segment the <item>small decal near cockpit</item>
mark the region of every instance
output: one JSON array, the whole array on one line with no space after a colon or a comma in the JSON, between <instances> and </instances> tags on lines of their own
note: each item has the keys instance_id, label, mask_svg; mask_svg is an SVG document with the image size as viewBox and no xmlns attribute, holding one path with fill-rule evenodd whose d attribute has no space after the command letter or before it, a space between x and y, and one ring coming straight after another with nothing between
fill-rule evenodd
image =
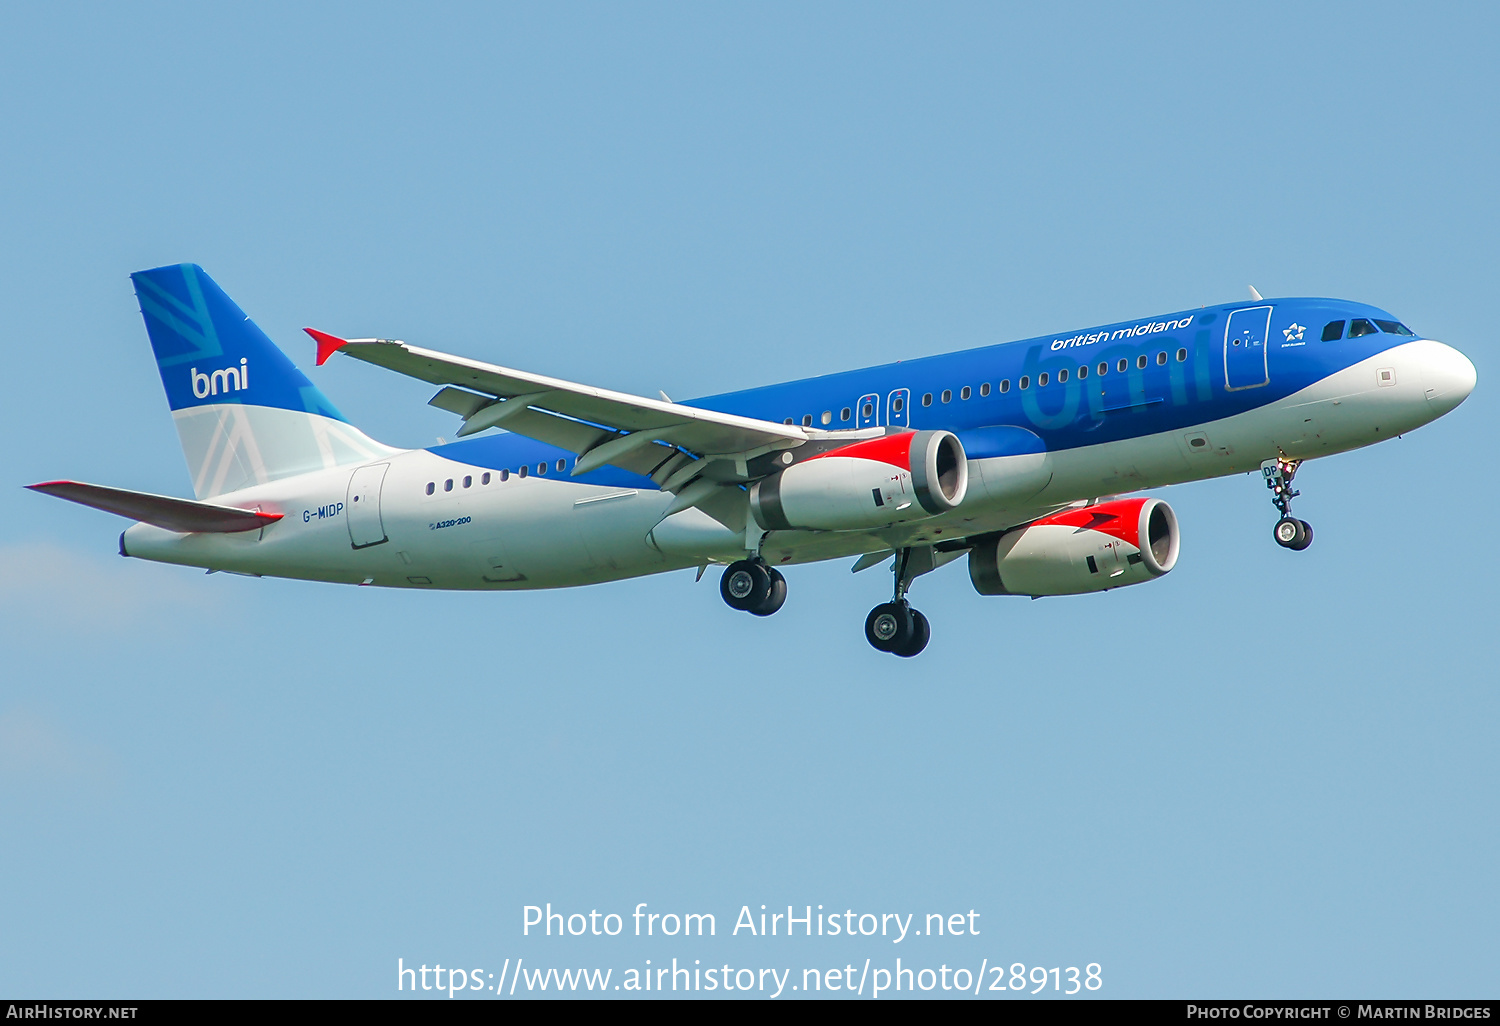
<instances>
[{"instance_id":1,"label":"small decal near cockpit","mask_svg":"<svg viewBox=\"0 0 1500 1026\"><path fill-rule=\"evenodd\" d=\"M1294 322L1288 327L1282 330L1286 340L1286 344L1292 344L1301 343L1303 339L1306 328Z\"/></svg>"}]
</instances>

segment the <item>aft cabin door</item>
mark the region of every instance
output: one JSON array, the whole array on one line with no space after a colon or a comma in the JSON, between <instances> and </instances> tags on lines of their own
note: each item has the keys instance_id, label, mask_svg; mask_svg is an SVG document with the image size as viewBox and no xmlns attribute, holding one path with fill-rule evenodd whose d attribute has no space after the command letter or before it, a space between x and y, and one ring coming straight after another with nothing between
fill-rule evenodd
<instances>
[{"instance_id":1,"label":"aft cabin door","mask_svg":"<svg viewBox=\"0 0 1500 1026\"><path fill-rule=\"evenodd\" d=\"M1268 383L1267 361L1269 325L1272 309L1269 305L1234 311L1227 320L1224 347L1226 389L1231 391L1261 386Z\"/></svg>"},{"instance_id":2,"label":"aft cabin door","mask_svg":"<svg viewBox=\"0 0 1500 1026\"><path fill-rule=\"evenodd\" d=\"M381 487L390 464L381 463L356 469L351 477L345 508L347 521L353 548L358 549L382 543L387 540L381 514Z\"/></svg>"}]
</instances>

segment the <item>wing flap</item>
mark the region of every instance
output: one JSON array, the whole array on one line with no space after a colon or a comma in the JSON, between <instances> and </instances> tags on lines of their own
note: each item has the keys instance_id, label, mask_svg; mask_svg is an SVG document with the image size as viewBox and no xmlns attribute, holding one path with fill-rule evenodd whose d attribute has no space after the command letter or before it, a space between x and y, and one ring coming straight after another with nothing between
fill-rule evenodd
<instances>
[{"instance_id":1,"label":"wing flap","mask_svg":"<svg viewBox=\"0 0 1500 1026\"><path fill-rule=\"evenodd\" d=\"M281 519L283 515L221 506L197 501L71 481L54 481L25 486L32 490L180 533L235 533L262 528Z\"/></svg>"}]
</instances>

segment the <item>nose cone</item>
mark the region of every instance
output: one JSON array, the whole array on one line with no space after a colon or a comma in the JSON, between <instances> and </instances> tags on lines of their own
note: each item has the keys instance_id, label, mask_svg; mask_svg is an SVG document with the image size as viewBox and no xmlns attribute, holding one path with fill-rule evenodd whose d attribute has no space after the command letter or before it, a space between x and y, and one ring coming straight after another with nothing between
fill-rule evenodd
<instances>
[{"instance_id":1,"label":"nose cone","mask_svg":"<svg viewBox=\"0 0 1500 1026\"><path fill-rule=\"evenodd\" d=\"M1434 417L1442 416L1455 408L1469 396L1477 381L1476 369L1470 360L1458 350L1438 342L1427 342L1423 353L1422 374L1428 407Z\"/></svg>"}]
</instances>

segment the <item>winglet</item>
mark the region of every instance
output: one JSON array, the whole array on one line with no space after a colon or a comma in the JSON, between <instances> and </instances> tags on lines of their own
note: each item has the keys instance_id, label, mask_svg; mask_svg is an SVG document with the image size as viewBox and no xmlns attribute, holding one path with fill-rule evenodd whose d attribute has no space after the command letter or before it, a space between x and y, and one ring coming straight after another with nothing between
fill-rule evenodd
<instances>
[{"instance_id":1,"label":"winglet","mask_svg":"<svg viewBox=\"0 0 1500 1026\"><path fill-rule=\"evenodd\" d=\"M1253 285L1248 287L1251 300L1258 302L1263 302L1263 297Z\"/></svg>"},{"instance_id":2,"label":"winglet","mask_svg":"<svg viewBox=\"0 0 1500 1026\"><path fill-rule=\"evenodd\" d=\"M348 340L308 327L302 329L317 342L317 352L316 365L322 366L328 358L344 346L348 344Z\"/></svg>"}]
</instances>

